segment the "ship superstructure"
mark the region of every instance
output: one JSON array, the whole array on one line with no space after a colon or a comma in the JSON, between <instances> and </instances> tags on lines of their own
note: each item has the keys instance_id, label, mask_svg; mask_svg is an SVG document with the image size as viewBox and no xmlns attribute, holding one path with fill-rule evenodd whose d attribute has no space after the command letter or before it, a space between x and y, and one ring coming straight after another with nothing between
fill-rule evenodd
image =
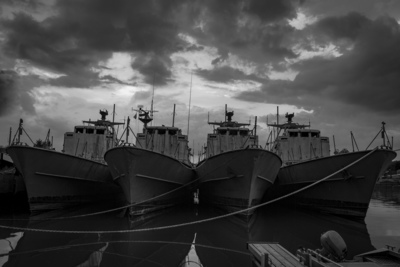
<instances>
[{"instance_id":1,"label":"ship superstructure","mask_svg":"<svg viewBox=\"0 0 400 267\"><path fill-rule=\"evenodd\" d=\"M82 121L88 125L75 126L73 132L65 132L64 137L63 152L70 155L78 156L82 158L93 160L99 162L105 163L104 156L105 152L115 146L117 139L112 126L124 124L122 123L117 123L106 120L108 114L108 110L100 110L101 119L96 121Z\"/></svg>"},{"instance_id":2,"label":"ship superstructure","mask_svg":"<svg viewBox=\"0 0 400 267\"><path fill-rule=\"evenodd\" d=\"M299 124L292 121L294 114L289 114L287 113L285 117L287 118L287 123L281 124L268 124L268 125L279 129L277 137L273 145L272 151L278 154L286 165L287 165L307 160L330 156L330 147L329 138L322 136L319 130L313 129L309 129L310 125Z\"/></svg>"}]
</instances>

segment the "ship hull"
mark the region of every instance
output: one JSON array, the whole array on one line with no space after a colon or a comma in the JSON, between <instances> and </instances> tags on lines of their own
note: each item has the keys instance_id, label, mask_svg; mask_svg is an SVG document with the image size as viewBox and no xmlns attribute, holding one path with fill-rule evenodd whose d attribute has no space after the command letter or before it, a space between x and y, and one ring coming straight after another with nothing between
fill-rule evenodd
<instances>
[{"instance_id":1,"label":"ship hull","mask_svg":"<svg viewBox=\"0 0 400 267\"><path fill-rule=\"evenodd\" d=\"M120 146L112 149L106 152L105 158L110 168L113 178L121 187L123 191L128 205L129 205L129 216L139 216L143 215L190 201L191 193L191 185L185 186L194 180L195 173L191 167L173 158L163 154L144 149L127 146Z\"/></svg>"},{"instance_id":2,"label":"ship hull","mask_svg":"<svg viewBox=\"0 0 400 267\"><path fill-rule=\"evenodd\" d=\"M318 181L336 172L354 162L360 159L360 161L341 172L318 184L298 193L284 200L287 204L299 206L323 212L344 216L364 218L366 214L373 190L377 180L387 168L392 160L396 157L396 153L390 150L377 150L366 156L370 151L365 151L342 154L307 161L282 167L279 172L278 177L273 187L265 194L268 201L286 195Z\"/></svg>"},{"instance_id":3,"label":"ship hull","mask_svg":"<svg viewBox=\"0 0 400 267\"><path fill-rule=\"evenodd\" d=\"M261 149L241 149L222 153L211 157L199 163L196 169L199 181L199 192L200 202L223 209L228 212L235 212L250 208L260 203L265 192L274 182L277 174L282 163L279 157L274 153ZM251 216L254 212L254 208L238 214L246 217Z\"/></svg>"},{"instance_id":4,"label":"ship hull","mask_svg":"<svg viewBox=\"0 0 400 267\"><path fill-rule=\"evenodd\" d=\"M109 204L113 202L117 203L122 192L118 185L114 183L107 165L105 164L51 150L25 146L11 146L6 149L15 165L22 175L26 187L29 204L31 212L38 212L52 210L61 209L82 204L105 202Z\"/></svg>"}]
</instances>

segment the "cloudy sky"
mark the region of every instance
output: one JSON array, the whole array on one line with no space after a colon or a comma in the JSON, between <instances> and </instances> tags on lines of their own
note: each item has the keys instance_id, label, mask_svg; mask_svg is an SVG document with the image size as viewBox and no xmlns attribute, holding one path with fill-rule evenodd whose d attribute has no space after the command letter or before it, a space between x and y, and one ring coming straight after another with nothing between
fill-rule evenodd
<instances>
[{"instance_id":1,"label":"cloudy sky","mask_svg":"<svg viewBox=\"0 0 400 267\"><path fill-rule=\"evenodd\" d=\"M107 109L111 115L114 103L116 107L115 120L121 122L135 113L131 110L139 105L150 108L154 89L155 124L171 125L173 107L176 103L175 125L187 133L190 102L189 140L196 153L206 140L206 136L213 128L207 124L208 113L212 121L223 121L225 104L235 112L234 120L253 123L257 115L260 144L264 146L270 129L265 124L275 122L278 105L281 123L286 112L295 113L295 122L309 123L331 139L331 151L335 137L337 149L352 148L350 134L353 133L360 149L365 149L380 130L381 122L385 120L388 136L394 140L394 149L400 149L400 1L392 0L161 0L112 0L0 0L0 145L7 145L11 126L14 135L20 118L24 118L24 127L33 140L44 139L50 128L57 151L62 148L63 134L88 119L99 119L99 109ZM134 120L132 127L135 132L142 128Z\"/></svg>"}]
</instances>

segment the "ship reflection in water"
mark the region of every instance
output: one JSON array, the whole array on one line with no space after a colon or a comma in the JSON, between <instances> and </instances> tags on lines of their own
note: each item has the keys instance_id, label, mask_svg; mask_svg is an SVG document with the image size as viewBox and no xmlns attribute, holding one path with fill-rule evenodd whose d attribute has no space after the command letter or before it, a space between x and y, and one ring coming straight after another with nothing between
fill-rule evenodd
<instances>
[{"instance_id":1,"label":"ship reflection in water","mask_svg":"<svg viewBox=\"0 0 400 267\"><path fill-rule=\"evenodd\" d=\"M0 266L177 266L252 266L251 258L246 246L247 242L278 242L292 253L300 246L314 249L320 247L320 235L326 231L335 229L346 241L348 252L347 258L351 259L354 255L387 245L400 247L400 187L384 186L377 186L374 192L365 221L355 221L339 217L285 208L276 205L264 207L258 210L250 221L246 223L236 217L228 217L217 220L177 227L165 228L165 226L183 224L206 219L221 215L219 211L201 207L197 210L186 208L177 208L155 217L133 222L115 213L74 219L37 221L32 218L23 221L24 215L1 215L1 219L14 218L14 220L1 220L0 224L17 227L54 230L53 233L0 229ZM77 231L81 233L62 233L58 230ZM89 233L93 231L103 231L103 233Z\"/></svg>"}]
</instances>

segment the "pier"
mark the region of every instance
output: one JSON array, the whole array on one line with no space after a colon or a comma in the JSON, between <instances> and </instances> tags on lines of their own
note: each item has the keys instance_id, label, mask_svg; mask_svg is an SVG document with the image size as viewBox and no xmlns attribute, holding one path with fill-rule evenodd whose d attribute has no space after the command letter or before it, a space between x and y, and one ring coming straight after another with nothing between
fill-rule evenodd
<instances>
[{"instance_id":1,"label":"pier","mask_svg":"<svg viewBox=\"0 0 400 267\"><path fill-rule=\"evenodd\" d=\"M263 267L304 267L295 256L284 248L278 243L248 243L247 246L253 257L254 266Z\"/></svg>"}]
</instances>

